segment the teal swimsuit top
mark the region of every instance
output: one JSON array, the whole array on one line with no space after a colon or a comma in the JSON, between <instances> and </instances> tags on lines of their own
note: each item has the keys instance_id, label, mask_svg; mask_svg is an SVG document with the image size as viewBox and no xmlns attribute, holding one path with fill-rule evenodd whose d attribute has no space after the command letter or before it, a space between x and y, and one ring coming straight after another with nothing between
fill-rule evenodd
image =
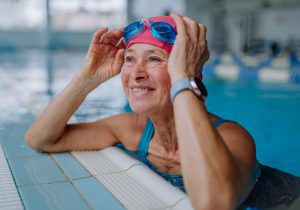
<instances>
[{"instance_id":1,"label":"teal swimsuit top","mask_svg":"<svg viewBox=\"0 0 300 210\"><path fill-rule=\"evenodd\" d=\"M173 174L169 174L165 172L161 171L155 166L147 159L149 144L153 136L154 132L154 126L150 119L148 119L138 146L137 153L137 158L144 163L149 167L155 172L161 176L167 181L171 183L172 185L177 187L181 189L183 191L185 191L182 175ZM261 171L260 166L257 161L257 166L253 172L252 179L253 183L253 187L256 181L260 175ZM213 121L213 127L217 127L223 123L230 121L228 120L220 119Z\"/></svg>"}]
</instances>

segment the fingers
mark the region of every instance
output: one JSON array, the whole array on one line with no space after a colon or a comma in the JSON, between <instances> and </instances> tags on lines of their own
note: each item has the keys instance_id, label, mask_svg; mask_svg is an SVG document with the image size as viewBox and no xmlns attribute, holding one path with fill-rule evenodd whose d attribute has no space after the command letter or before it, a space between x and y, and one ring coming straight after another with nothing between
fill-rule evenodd
<instances>
[{"instance_id":1,"label":"fingers","mask_svg":"<svg viewBox=\"0 0 300 210\"><path fill-rule=\"evenodd\" d=\"M108 28L106 27L104 28L102 28L95 32L92 39L91 43L96 44L98 44L100 39L104 33L105 34L108 30Z\"/></svg>"},{"instance_id":2,"label":"fingers","mask_svg":"<svg viewBox=\"0 0 300 210\"><path fill-rule=\"evenodd\" d=\"M115 46L120 49L125 49L126 47L124 38L122 37Z\"/></svg>"},{"instance_id":3,"label":"fingers","mask_svg":"<svg viewBox=\"0 0 300 210\"><path fill-rule=\"evenodd\" d=\"M124 49L119 49L117 53L112 67L114 74L118 74L121 70L121 68L124 62Z\"/></svg>"},{"instance_id":4,"label":"fingers","mask_svg":"<svg viewBox=\"0 0 300 210\"><path fill-rule=\"evenodd\" d=\"M199 44L200 54L202 55L197 66L199 66L198 72L196 74L201 80L202 78L202 71L204 63L209 59L210 54L208 49L206 36L207 30L204 24L199 24Z\"/></svg>"},{"instance_id":5,"label":"fingers","mask_svg":"<svg viewBox=\"0 0 300 210\"><path fill-rule=\"evenodd\" d=\"M106 44L110 44L115 46L118 42L122 36L122 31L118 30L110 30L108 31L104 34L102 35L100 39L100 43Z\"/></svg>"},{"instance_id":6,"label":"fingers","mask_svg":"<svg viewBox=\"0 0 300 210\"><path fill-rule=\"evenodd\" d=\"M189 37L192 41L197 42L198 40L199 35L199 31L200 31L198 23L190 18L185 16L184 18L183 16L184 21L185 21L187 26L187 30Z\"/></svg>"},{"instance_id":7,"label":"fingers","mask_svg":"<svg viewBox=\"0 0 300 210\"><path fill-rule=\"evenodd\" d=\"M121 40L123 35L123 28L108 30L108 28L102 28L104 29L99 29L94 35L92 41L93 44L107 44L115 46L119 48L124 48L125 46L122 42Z\"/></svg>"},{"instance_id":8,"label":"fingers","mask_svg":"<svg viewBox=\"0 0 300 210\"><path fill-rule=\"evenodd\" d=\"M199 39L200 43L199 43L201 48L204 49L207 47L206 34L207 29L206 28L203 24L199 24L198 28L199 27L200 34L199 32Z\"/></svg>"},{"instance_id":9,"label":"fingers","mask_svg":"<svg viewBox=\"0 0 300 210\"><path fill-rule=\"evenodd\" d=\"M207 30L205 26L206 25L200 24L199 24L198 28L199 26L199 32L200 30L199 36L200 40L206 40L206 34Z\"/></svg>"},{"instance_id":10,"label":"fingers","mask_svg":"<svg viewBox=\"0 0 300 210\"><path fill-rule=\"evenodd\" d=\"M176 24L177 34L177 36L181 37L185 39L187 39L188 38L187 27L185 22L182 16L179 15L175 13L171 13L171 15L170 15L174 20Z\"/></svg>"},{"instance_id":11,"label":"fingers","mask_svg":"<svg viewBox=\"0 0 300 210\"><path fill-rule=\"evenodd\" d=\"M199 36L199 27L197 23L197 22L190 18L185 16L181 16L175 13L172 13L171 16L174 20L175 21L178 34L178 35L185 36L186 36L194 41L197 41Z\"/></svg>"},{"instance_id":12,"label":"fingers","mask_svg":"<svg viewBox=\"0 0 300 210\"><path fill-rule=\"evenodd\" d=\"M204 60L206 61L208 60L210 55L209 56L209 52L207 42L206 36L207 30L205 26L206 25L200 24L199 25L200 31L199 36L200 42L199 40L199 45L201 50L204 54Z\"/></svg>"}]
</instances>

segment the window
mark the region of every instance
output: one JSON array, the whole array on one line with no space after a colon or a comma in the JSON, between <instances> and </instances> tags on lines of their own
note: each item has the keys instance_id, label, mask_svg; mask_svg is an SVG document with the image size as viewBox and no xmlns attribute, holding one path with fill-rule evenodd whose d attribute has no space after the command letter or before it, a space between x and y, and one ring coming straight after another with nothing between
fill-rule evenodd
<instances>
[{"instance_id":1,"label":"window","mask_svg":"<svg viewBox=\"0 0 300 210\"><path fill-rule=\"evenodd\" d=\"M126 0L51 0L50 5L52 21L52 26L53 30L88 31L92 31L100 27L108 26L111 27L119 27L125 24L126 18Z\"/></svg>"},{"instance_id":2,"label":"window","mask_svg":"<svg viewBox=\"0 0 300 210\"><path fill-rule=\"evenodd\" d=\"M46 10L45 1L41 0L0 0L0 30L13 30L18 29L16 30L37 29L42 29L45 24L45 20Z\"/></svg>"},{"instance_id":3,"label":"window","mask_svg":"<svg viewBox=\"0 0 300 210\"><path fill-rule=\"evenodd\" d=\"M57 31L67 30L68 31L93 31L98 28L103 26L116 27L120 27L126 23L126 0L49 0L50 12L50 21L52 30ZM40 30L46 28L47 9L47 0L0 0L0 30Z\"/></svg>"}]
</instances>

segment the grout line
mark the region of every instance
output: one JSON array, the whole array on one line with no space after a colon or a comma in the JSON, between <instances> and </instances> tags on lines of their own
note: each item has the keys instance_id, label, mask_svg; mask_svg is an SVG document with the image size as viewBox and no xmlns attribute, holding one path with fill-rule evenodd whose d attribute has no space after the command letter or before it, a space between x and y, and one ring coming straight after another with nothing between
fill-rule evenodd
<instances>
[{"instance_id":1,"label":"grout line","mask_svg":"<svg viewBox=\"0 0 300 210\"><path fill-rule=\"evenodd\" d=\"M20 186L17 185L18 188L28 187L33 186L45 185L49 184L53 184L62 183L69 182L69 180L62 180L64 181L60 181L46 182L40 183L32 184L18 185Z\"/></svg>"},{"instance_id":2,"label":"grout line","mask_svg":"<svg viewBox=\"0 0 300 210\"><path fill-rule=\"evenodd\" d=\"M73 179L69 178L63 169L60 165L55 159L52 155L53 154L49 154L50 158L52 159L59 169L63 174L67 180L72 186L74 189L79 195L82 199L85 204L92 210L94 208L89 204L88 200L86 200L82 193L78 190L78 188L74 185L73 180L79 180L79 178L77 179ZM81 177L81 179L88 178L92 176L89 172L87 172L91 175L87 177ZM81 165L79 161L75 158L74 159Z\"/></svg>"},{"instance_id":3,"label":"grout line","mask_svg":"<svg viewBox=\"0 0 300 210\"><path fill-rule=\"evenodd\" d=\"M122 173L126 172L135 166L141 165L142 167L142 164L138 163L136 163L132 165L128 168L127 169L114 172L109 172L96 174L93 176L106 175L115 174Z\"/></svg>"}]
</instances>

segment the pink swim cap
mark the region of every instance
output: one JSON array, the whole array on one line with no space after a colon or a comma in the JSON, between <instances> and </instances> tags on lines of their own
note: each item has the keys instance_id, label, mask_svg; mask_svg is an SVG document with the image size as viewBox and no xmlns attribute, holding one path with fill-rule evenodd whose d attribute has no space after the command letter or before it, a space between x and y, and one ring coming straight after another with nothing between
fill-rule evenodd
<instances>
[{"instance_id":1,"label":"pink swim cap","mask_svg":"<svg viewBox=\"0 0 300 210\"><path fill-rule=\"evenodd\" d=\"M142 33L135 37L130 40L127 44L126 48L128 48L132 45L137 43L141 43L153 45L165 50L169 53L170 53L173 47L174 46L167 43L163 43L165 42L159 40L153 36L150 30L150 26L148 21L146 20L150 20L154 22L166 22L170 24L175 30L176 32L176 24L172 17L168 16L158 16L156 17L151 17L145 20L144 21L145 27L145 31L142 32ZM199 76L199 79L202 80L202 71Z\"/></svg>"},{"instance_id":2,"label":"pink swim cap","mask_svg":"<svg viewBox=\"0 0 300 210\"><path fill-rule=\"evenodd\" d=\"M168 16L156 16L158 17L153 17L149 18L146 20L144 20L145 28L146 26L145 31L136 37L132 38L127 45L126 48L128 48L132 45L137 43L141 43L153 45L163 49L170 53L172 49L173 45L168 44L161 41L157 39L152 35L150 30L150 26L147 20L150 20L154 22L165 22L169 23L176 31L176 26L175 22L172 17Z\"/></svg>"}]
</instances>

